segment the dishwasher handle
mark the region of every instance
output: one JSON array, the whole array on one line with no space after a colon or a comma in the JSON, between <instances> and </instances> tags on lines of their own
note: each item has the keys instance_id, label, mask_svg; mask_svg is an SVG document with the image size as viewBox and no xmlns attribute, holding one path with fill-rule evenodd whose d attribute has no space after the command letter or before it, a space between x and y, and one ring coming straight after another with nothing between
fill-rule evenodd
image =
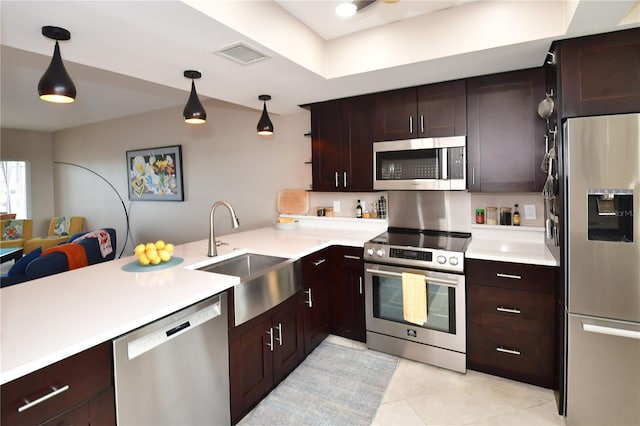
<instances>
[{"instance_id":1,"label":"dishwasher handle","mask_svg":"<svg viewBox=\"0 0 640 426\"><path fill-rule=\"evenodd\" d=\"M127 349L129 361L177 337L182 334L215 318L221 316L222 305L221 296L216 296L211 304L185 316L181 317L179 312L172 316L176 319L172 322L164 326L151 324L142 328L138 334L137 332L135 337L128 340Z\"/></svg>"}]
</instances>

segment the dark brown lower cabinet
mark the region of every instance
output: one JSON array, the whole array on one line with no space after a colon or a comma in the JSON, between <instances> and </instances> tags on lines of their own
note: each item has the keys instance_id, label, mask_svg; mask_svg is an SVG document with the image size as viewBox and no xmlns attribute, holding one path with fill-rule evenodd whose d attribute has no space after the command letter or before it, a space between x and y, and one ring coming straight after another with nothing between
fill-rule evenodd
<instances>
[{"instance_id":1,"label":"dark brown lower cabinet","mask_svg":"<svg viewBox=\"0 0 640 426\"><path fill-rule=\"evenodd\" d=\"M304 316L304 351L306 356L328 336L330 329L330 303L333 272L332 248L326 248L301 259L303 286L304 290L302 299Z\"/></svg>"},{"instance_id":2,"label":"dark brown lower cabinet","mask_svg":"<svg viewBox=\"0 0 640 426\"><path fill-rule=\"evenodd\" d=\"M304 358L303 332L301 302L302 292L299 292L276 307L254 319L229 330L231 417L234 424L238 422L276 385L288 375Z\"/></svg>"},{"instance_id":3,"label":"dark brown lower cabinet","mask_svg":"<svg viewBox=\"0 0 640 426\"><path fill-rule=\"evenodd\" d=\"M556 354L556 318L555 267L467 259L466 289L467 293L467 366L471 369L549 388L555 388L557 383Z\"/></svg>"},{"instance_id":4,"label":"dark brown lower cabinet","mask_svg":"<svg viewBox=\"0 0 640 426\"><path fill-rule=\"evenodd\" d=\"M1 408L1 424L14 426L39 424L54 425L115 425L115 410L112 365L112 346L110 341L101 344L5 384L0 388ZM29 408L27 401L33 402ZM48 394L52 397L45 398Z\"/></svg>"},{"instance_id":5,"label":"dark brown lower cabinet","mask_svg":"<svg viewBox=\"0 0 640 426\"><path fill-rule=\"evenodd\" d=\"M366 341L365 305L363 248L334 246L334 256L335 274L333 288L333 296L331 300L331 333L362 342Z\"/></svg>"}]
</instances>

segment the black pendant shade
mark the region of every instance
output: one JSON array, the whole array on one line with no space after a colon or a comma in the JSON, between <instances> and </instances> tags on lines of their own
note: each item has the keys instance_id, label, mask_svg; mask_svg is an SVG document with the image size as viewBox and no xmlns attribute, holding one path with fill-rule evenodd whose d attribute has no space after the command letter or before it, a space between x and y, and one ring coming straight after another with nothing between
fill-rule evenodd
<instances>
[{"instance_id":1,"label":"black pendant shade","mask_svg":"<svg viewBox=\"0 0 640 426\"><path fill-rule=\"evenodd\" d=\"M266 107L266 101L271 99L271 95L260 95L258 100L264 101L263 110L261 117L257 125L257 131L259 135L272 135L274 132L274 127L268 115Z\"/></svg>"},{"instance_id":2,"label":"black pendant shade","mask_svg":"<svg viewBox=\"0 0 640 426\"><path fill-rule=\"evenodd\" d=\"M38 91L41 99L45 101L57 103L70 103L75 101L76 95L76 88L65 68L61 58L58 40L70 40L70 33L66 29L50 26L44 26L42 29L42 34L51 39L56 40L53 57L47 69L41 78L38 84Z\"/></svg>"},{"instance_id":3,"label":"black pendant shade","mask_svg":"<svg viewBox=\"0 0 640 426\"><path fill-rule=\"evenodd\" d=\"M186 123L193 124L201 124L206 122L206 112L199 99L196 92L194 80L200 78L202 74L198 71L192 70L184 71L184 77L192 79L191 91L183 112L183 116Z\"/></svg>"}]
</instances>

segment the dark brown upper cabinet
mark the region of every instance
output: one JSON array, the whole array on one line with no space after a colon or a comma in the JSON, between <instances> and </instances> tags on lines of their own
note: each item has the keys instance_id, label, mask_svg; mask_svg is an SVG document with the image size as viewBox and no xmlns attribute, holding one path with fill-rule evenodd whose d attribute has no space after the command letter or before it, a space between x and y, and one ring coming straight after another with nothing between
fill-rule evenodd
<instances>
[{"instance_id":1,"label":"dark brown upper cabinet","mask_svg":"<svg viewBox=\"0 0 640 426\"><path fill-rule=\"evenodd\" d=\"M375 124L374 141L380 141L399 140L417 138L456 136L466 135L466 89L464 80L454 81L396 90L375 94Z\"/></svg>"},{"instance_id":2,"label":"dark brown upper cabinet","mask_svg":"<svg viewBox=\"0 0 640 426\"><path fill-rule=\"evenodd\" d=\"M559 54L558 65L560 74L562 97L561 114L562 118L623 113L640 112L640 28L633 29L560 41L559 46Z\"/></svg>"},{"instance_id":3,"label":"dark brown upper cabinet","mask_svg":"<svg viewBox=\"0 0 640 426\"><path fill-rule=\"evenodd\" d=\"M373 103L373 95L365 95L356 97L319 103L311 105L312 142L312 175L314 191L349 192L365 192L373 190L373 120L374 116Z\"/></svg>"},{"instance_id":4,"label":"dark brown upper cabinet","mask_svg":"<svg viewBox=\"0 0 640 426\"><path fill-rule=\"evenodd\" d=\"M537 192L542 190L546 177L540 168L546 147L544 138L546 122L537 115L537 107L540 101L545 98L545 71L541 68L532 69L496 74L467 79L467 125L468 185L469 191L496 192Z\"/></svg>"}]
</instances>

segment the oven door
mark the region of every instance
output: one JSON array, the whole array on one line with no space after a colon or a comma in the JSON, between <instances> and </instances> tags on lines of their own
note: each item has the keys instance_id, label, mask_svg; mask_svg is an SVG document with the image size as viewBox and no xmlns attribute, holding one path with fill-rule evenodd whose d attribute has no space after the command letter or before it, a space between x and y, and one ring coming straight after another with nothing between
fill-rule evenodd
<instances>
[{"instance_id":1,"label":"oven door","mask_svg":"<svg viewBox=\"0 0 640 426\"><path fill-rule=\"evenodd\" d=\"M367 263L365 277L366 313L366 327L368 331L459 352L466 354L465 302L465 277L462 275L386 265ZM402 272L424 275L427 288L427 322L421 326L404 321L402 289Z\"/></svg>"}]
</instances>

